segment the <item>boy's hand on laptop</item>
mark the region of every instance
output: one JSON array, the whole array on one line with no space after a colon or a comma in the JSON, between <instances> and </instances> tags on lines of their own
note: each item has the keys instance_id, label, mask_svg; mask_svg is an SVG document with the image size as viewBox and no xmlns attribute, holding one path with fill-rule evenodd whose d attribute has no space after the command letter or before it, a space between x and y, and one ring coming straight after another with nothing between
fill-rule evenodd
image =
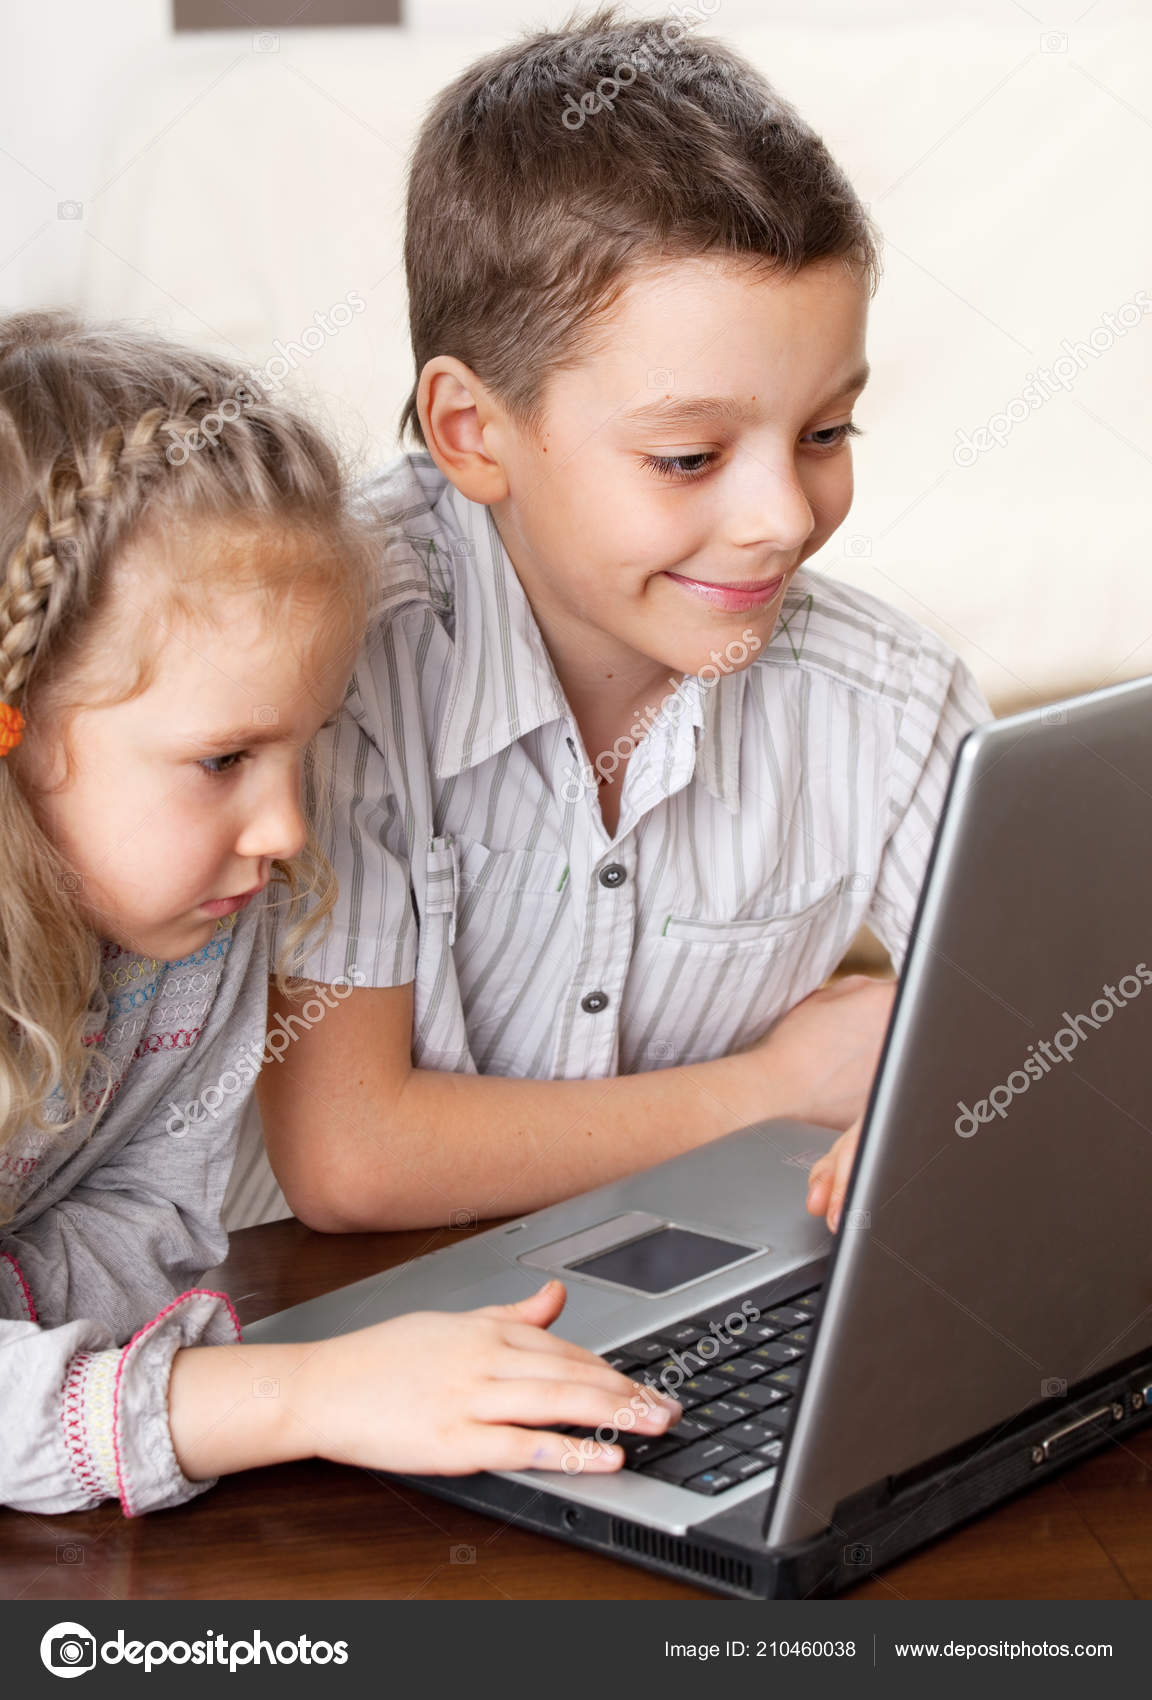
<instances>
[{"instance_id":1,"label":"boy's hand on laptop","mask_svg":"<svg viewBox=\"0 0 1152 1700\"><path fill-rule=\"evenodd\" d=\"M863 975L848 975L810 994L783 1017L747 1055L771 1065L774 1083L785 1083L794 1118L844 1130L863 1115L893 1004L897 981L876 979Z\"/></svg>"},{"instance_id":2,"label":"boy's hand on laptop","mask_svg":"<svg viewBox=\"0 0 1152 1700\"><path fill-rule=\"evenodd\" d=\"M571 1469L577 1456L580 1470L601 1473L621 1468L625 1456L617 1444L576 1441L552 1430L549 1425L660 1435L680 1416L680 1405L617 1372L594 1353L545 1332L565 1305L564 1285L554 1279L522 1302L461 1313L413 1313L321 1343L301 1368L301 1388L314 1446L322 1457L365 1467L423 1474L465 1474L482 1470Z\"/></svg>"},{"instance_id":3,"label":"boy's hand on laptop","mask_svg":"<svg viewBox=\"0 0 1152 1700\"><path fill-rule=\"evenodd\" d=\"M829 1230L836 1233L863 1122L861 1116L811 1168L806 1206L809 1212L815 1215L826 1214Z\"/></svg>"}]
</instances>

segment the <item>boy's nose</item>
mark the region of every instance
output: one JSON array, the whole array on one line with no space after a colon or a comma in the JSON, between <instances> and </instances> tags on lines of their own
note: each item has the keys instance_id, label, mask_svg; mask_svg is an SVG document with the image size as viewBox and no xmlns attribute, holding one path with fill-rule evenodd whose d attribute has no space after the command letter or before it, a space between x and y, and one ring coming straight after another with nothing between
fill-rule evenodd
<instances>
[{"instance_id":1,"label":"boy's nose","mask_svg":"<svg viewBox=\"0 0 1152 1700\"><path fill-rule=\"evenodd\" d=\"M813 511L792 467L761 461L744 468L725 508L730 542L738 546L769 545L782 553L799 550L808 540L815 526Z\"/></svg>"}]
</instances>

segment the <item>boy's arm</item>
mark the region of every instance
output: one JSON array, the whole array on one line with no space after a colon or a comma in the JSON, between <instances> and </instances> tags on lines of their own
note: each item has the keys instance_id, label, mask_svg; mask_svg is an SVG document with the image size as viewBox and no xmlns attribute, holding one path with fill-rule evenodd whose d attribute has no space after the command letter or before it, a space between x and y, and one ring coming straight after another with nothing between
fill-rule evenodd
<instances>
[{"instance_id":1,"label":"boy's arm","mask_svg":"<svg viewBox=\"0 0 1152 1700\"><path fill-rule=\"evenodd\" d=\"M940 642L926 637L897 733L891 785L889 826L872 903L866 920L888 950L897 972L901 971L922 884L959 744L972 728L994 717L968 667Z\"/></svg>"},{"instance_id":2,"label":"boy's arm","mask_svg":"<svg viewBox=\"0 0 1152 1700\"><path fill-rule=\"evenodd\" d=\"M892 985L856 978L838 982L806 999L750 1051L710 1062L607 1079L542 1081L434 1072L413 1067L410 1054L413 1005L411 986L354 989L327 1011L323 1022L300 1034L282 1059L263 1068L257 1087L269 1158L295 1215L320 1231L392 1230L520 1213L594 1187L764 1118L784 1116L845 1128L862 1107L891 1007ZM291 1012L272 985L269 1014Z\"/></svg>"}]
</instances>

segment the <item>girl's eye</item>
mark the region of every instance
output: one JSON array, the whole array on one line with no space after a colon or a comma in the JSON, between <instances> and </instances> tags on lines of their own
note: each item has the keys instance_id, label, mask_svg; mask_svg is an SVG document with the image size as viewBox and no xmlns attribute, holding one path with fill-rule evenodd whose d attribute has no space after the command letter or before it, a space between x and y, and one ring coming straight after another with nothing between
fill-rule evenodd
<instances>
[{"instance_id":1,"label":"girl's eye","mask_svg":"<svg viewBox=\"0 0 1152 1700\"><path fill-rule=\"evenodd\" d=\"M242 751L215 757L202 759L198 764L209 777L223 777L236 770L241 763L251 759L248 752Z\"/></svg>"},{"instance_id":2,"label":"girl's eye","mask_svg":"<svg viewBox=\"0 0 1152 1700\"><path fill-rule=\"evenodd\" d=\"M663 457L663 456L646 455L642 457L642 465L661 476L674 479L688 480L700 476L717 457L712 451L684 455Z\"/></svg>"},{"instance_id":3,"label":"girl's eye","mask_svg":"<svg viewBox=\"0 0 1152 1700\"><path fill-rule=\"evenodd\" d=\"M804 440L813 442L818 449L835 449L850 438L860 436L864 433L853 421L845 424L820 429L810 433Z\"/></svg>"}]
</instances>

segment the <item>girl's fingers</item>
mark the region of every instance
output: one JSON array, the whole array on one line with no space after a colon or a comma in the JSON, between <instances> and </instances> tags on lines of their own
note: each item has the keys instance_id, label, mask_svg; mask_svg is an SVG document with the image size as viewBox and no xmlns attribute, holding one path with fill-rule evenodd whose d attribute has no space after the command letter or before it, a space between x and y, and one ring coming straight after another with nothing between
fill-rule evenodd
<instances>
[{"instance_id":1,"label":"girl's fingers","mask_svg":"<svg viewBox=\"0 0 1152 1700\"><path fill-rule=\"evenodd\" d=\"M484 1307L472 1313L498 1320L531 1325L538 1329L545 1329L560 1315L566 1301L566 1291L562 1283L557 1280L550 1280L535 1293L523 1300L509 1304Z\"/></svg>"},{"instance_id":2,"label":"girl's fingers","mask_svg":"<svg viewBox=\"0 0 1152 1700\"><path fill-rule=\"evenodd\" d=\"M503 1470L535 1469L557 1471L570 1475L586 1473L605 1473L618 1470L624 1462L624 1453L618 1445L581 1440L551 1432L510 1426L492 1426L479 1444L481 1459L474 1465L476 1469Z\"/></svg>"},{"instance_id":3,"label":"girl's fingers","mask_svg":"<svg viewBox=\"0 0 1152 1700\"><path fill-rule=\"evenodd\" d=\"M515 1380L526 1379L556 1381L597 1387L619 1400L631 1397L636 1390L636 1383L593 1356L587 1360L533 1353L528 1360L517 1349L507 1349L485 1366L485 1375L498 1380Z\"/></svg>"},{"instance_id":4,"label":"girl's fingers","mask_svg":"<svg viewBox=\"0 0 1152 1700\"><path fill-rule=\"evenodd\" d=\"M622 1398L598 1388L571 1383L524 1380L493 1380L481 1384L470 1402L473 1417L479 1422L544 1427L551 1425L570 1425L594 1430L603 1427L624 1433L634 1431L658 1434L668 1429L674 1411L661 1401L643 1399L640 1394Z\"/></svg>"},{"instance_id":5,"label":"girl's fingers","mask_svg":"<svg viewBox=\"0 0 1152 1700\"><path fill-rule=\"evenodd\" d=\"M577 1362L603 1364L604 1360L591 1350L538 1328L513 1323L502 1331L505 1344L516 1349L551 1355Z\"/></svg>"}]
</instances>

